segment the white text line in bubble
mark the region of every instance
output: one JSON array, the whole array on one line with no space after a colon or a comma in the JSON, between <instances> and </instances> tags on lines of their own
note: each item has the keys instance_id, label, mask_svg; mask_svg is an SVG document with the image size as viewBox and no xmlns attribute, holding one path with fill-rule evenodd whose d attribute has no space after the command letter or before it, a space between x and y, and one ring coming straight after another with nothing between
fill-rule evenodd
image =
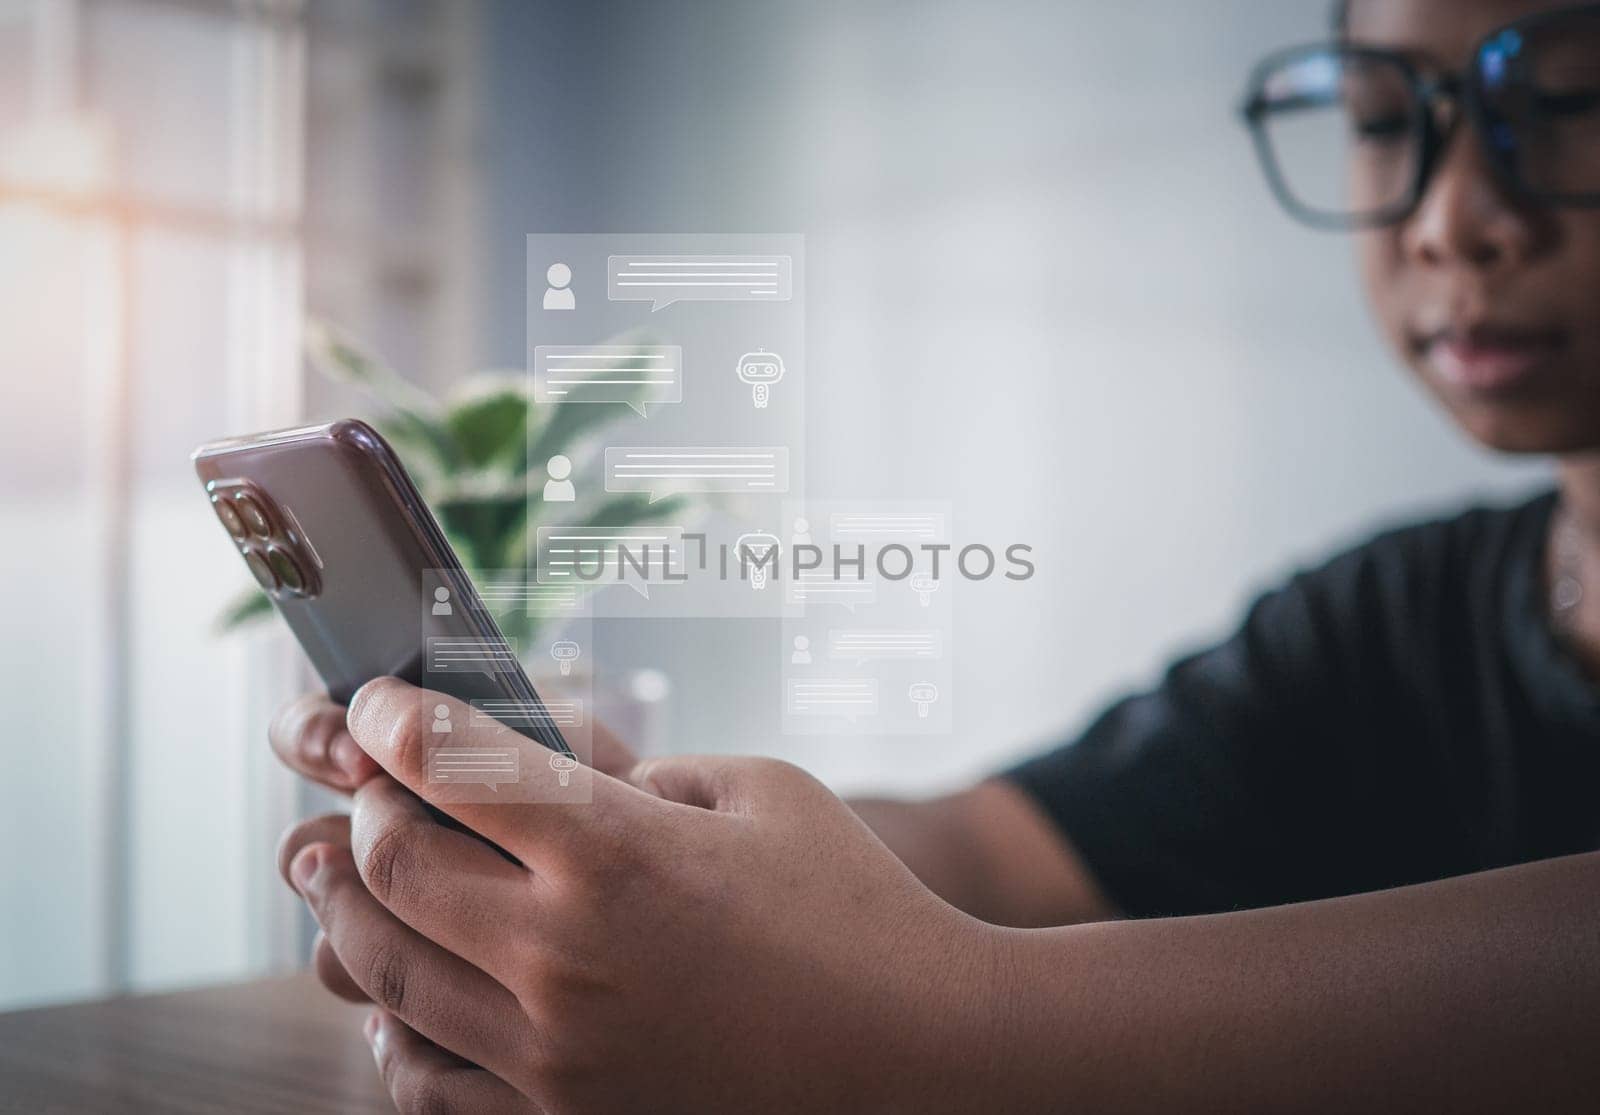
<instances>
[{"instance_id":1,"label":"white text line in bubble","mask_svg":"<svg viewBox=\"0 0 1600 1115\"><path fill-rule=\"evenodd\" d=\"M878 594L877 581L873 578L857 578L824 570L801 570L787 582L788 602L795 605L822 604L836 604L854 613L856 606L875 604Z\"/></svg>"},{"instance_id":2,"label":"white text line in bubble","mask_svg":"<svg viewBox=\"0 0 1600 1115\"><path fill-rule=\"evenodd\" d=\"M942 653L942 635L938 630L858 629L832 629L828 635L829 657L861 664L876 660L897 660L938 659Z\"/></svg>"},{"instance_id":3,"label":"white text line in bubble","mask_svg":"<svg viewBox=\"0 0 1600 1115\"><path fill-rule=\"evenodd\" d=\"M779 447L610 447L605 450L605 485L608 492L648 492L652 502L676 493L781 493L789 491L789 450Z\"/></svg>"},{"instance_id":4,"label":"white text line in bubble","mask_svg":"<svg viewBox=\"0 0 1600 1115\"><path fill-rule=\"evenodd\" d=\"M426 641L428 671L434 673L472 673L493 674L514 672L519 668L513 639L503 638L428 637Z\"/></svg>"},{"instance_id":5,"label":"white text line in bubble","mask_svg":"<svg viewBox=\"0 0 1600 1115\"><path fill-rule=\"evenodd\" d=\"M792 297L792 258L787 255L729 254L723 255L682 254L609 255L608 260L608 299L615 302L650 302L654 311L678 301L789 301Z\"/></svg>"},{"instance_id":6,"label":"white text line in bubble","mask_svg":"<svg viewBox=\"0 0 1600 1115\"><path fill-rule=\"evenodd\" d=\"M854 540L873 538L900 539L904 538L937 539L945 534L944 516L935 514L881 513L835 513L830 516L830 530L836 537Z\"/></svg>"},{"instance_id":7,"label":"white text line in bubble","mask_svg":"<svg viewBox=\"0 0 1600 1115\"><path fill-rule=\"evenodd\" d=\"M561 585L543 585L522 581L487 582L479 587L478 595L487 610L522 609L538 614L546 610L563 611L575 609L579 602L579 594L576 587Z\"/></svg>"},{"instance_id":8,"label":"white text line in bubble","mask_svg":"<svg viewBox=\"0 0 1600 1115\"><path fill-rule=\"evenodd\" d=\"M433 748L428 751L428 779L429 783L480 784L495 790L498 785L516 783L520 777L520 750L517 746L499 747L474 746Z\"/></svg>"},{"instance_id":9,"label":"white text line in bubble","mask_svg":"<svg viewBox=\"0 0 1600 1115\"><path fill-rule=\"evenodd\" d=\"M536 403L568 402L624 404L646 417L648 407L683 401L683 352L680 345L591 345L587 346L537 346L534 351L533 384Z\"/></svg>"},{"instance_id":10,"label":"white text line in bubble","mask_svg":"<svg viewBox=\"0 0 1600 1115\"><path fill-rule=\"evenodd\" d=\"M614 583L626 584L648 599L651 584L680 583L686 579L682 526L635 526L619 528L581 526L536 528L536 578L539 582L560 585L594 584L602 586Z\"/></svg>"},{"instance_id":11,"label":"white text line in bubble","mask_svg":"<svg viewBox=\"0 0 1600 1115\"><path fill-rule=\"evenodd\" d=\"M852 720L877 714L879 700L879 686L876 678L809 678L805 679L789 679L786 684L786 710L792 715L837 717Z\"/></svg>"},{"instance_id":12,"label":"white text line in bubble","mask_svg":"<svg viewBox=\"0 0 1600 1115\"><path fill-rule=\"evenodd\" d=\"M575 699L547 700L530 700L487 698L471 701L471 723L475 726L485 726L493 723L513 727L540 727L579 728L583 726L584 714L583 701Z\"/></svg>"}]
</instances>

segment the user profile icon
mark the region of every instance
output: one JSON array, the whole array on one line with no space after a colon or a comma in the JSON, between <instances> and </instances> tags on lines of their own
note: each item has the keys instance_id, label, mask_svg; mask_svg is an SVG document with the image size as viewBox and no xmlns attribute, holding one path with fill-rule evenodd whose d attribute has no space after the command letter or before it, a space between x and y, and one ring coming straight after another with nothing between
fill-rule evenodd
<instances>
[{"instance_id":1,"label":"user profile icon","mask_svg":"<svg viewBox=\"0 0 1600 1115\"><path fill-rule=\"evenodd\" d=\"M441 703L434 707L434 719L432 729L433 734L445 734L453 731L449 716L449 710L447 705Z\"/></svg>"},{"instance_id":2,"label":"user profile icon","mask_svg":"<svg viewBox=\"0 0 1600 1115\"><path fill-rule=\"evenodd\" d=\"M570 286L573 278L571 268L563 262L556 262L551 264L546 273L547 289L543 298L543 310L575 310L575 296Z\"/></svg>"},{"instance_id":3,"label":"user profile icon","mask_svg":"<svg viewBox=\"0 0 1600 1115\"><path fill-rule=\"evenodd\" d=\"M803 635L798 635L794 637L792 645L791 664L796 665L810 665L813 661L810 649L810 641L808 637Z\"/></svg>"},{"instance_id":4,"label":"user profile icon","mask_svg":"<svg viewBox=\"0 0 1600 1115\"><path fill-rule=\"evenodd\" d=\"M571 480L572 464L569 458L560 453L549 458L546 468L548 479L543 488L543 499L547 502L574 502L576 497L574 484Z\"/></svg>"},{"instance_id":5,"label":"user profile icon","mask_svg":"<svg viewBox=\"0 0 1600 1115\"><path fill-rule=\"evenodd\" d=\"M453 614L453 607L450 602L450 592L448 588L441 586L434 590L434 603L431 610L433 616L448 616Z\"/></svg>"}]
</instances>

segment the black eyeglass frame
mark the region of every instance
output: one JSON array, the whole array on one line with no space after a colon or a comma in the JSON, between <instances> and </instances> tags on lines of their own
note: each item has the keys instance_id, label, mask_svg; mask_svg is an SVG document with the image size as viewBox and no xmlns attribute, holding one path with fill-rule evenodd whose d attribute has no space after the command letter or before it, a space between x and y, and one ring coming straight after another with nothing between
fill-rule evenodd
<instances>
[{"instance_id":1,"label":"black eyeglass frame","mask_svg":"<svg viewBox=\"0 0 1600 1115\"><path fill-rule=\"evenodd\" d=\"M1547 207L1600 208L1600 192L1574 193L1540 190L1522 180L1514 166L1496 146L1491 130L1493 122L1482 85L1480 60L1492 43L1508 33L1523 32L1574 17L1600 16L1600 3L1588 3L1531 14L1492 30L1473 45L1465 75L1426 73L1406 56L1392 51L1338 41L1304 44L1275 51L1256 65L1249 78L1246 98L1238 110L1251 135L1256 154L1277 202L1294 218L1311 227L1335 231L1350 231L1391 226L1412 216L1422 202L1440 159L1465 117L1499 179L1519 198ZM1393 66L1406 80L1415 99L1409 124L1419 146L1417 164L1404 199L1388 207L1361 214L1335 213L1305 205L1296 197L1277 158L1265 124L1272 103L1263 94L1269 77L1296 60L1322 56L1375 61ZM1438 110L1442 104L1452 109L1442 127Z\"/></svg>"}]
</instances>

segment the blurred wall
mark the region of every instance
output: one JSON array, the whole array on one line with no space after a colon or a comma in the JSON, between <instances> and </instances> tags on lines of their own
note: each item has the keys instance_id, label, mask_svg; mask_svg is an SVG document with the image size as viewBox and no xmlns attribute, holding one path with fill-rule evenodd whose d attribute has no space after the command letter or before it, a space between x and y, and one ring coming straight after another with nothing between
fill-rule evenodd
<instances>
[{"instance_id":1,"label":"blurred wall","mask_svg":"<svg viewBox=\"0 0 1600 1115\"><path fill-rule=\"evenodd\" d=\"M1148 679L1174 651L1226 632L1253 591L1386 523L1539 484L1545 467L1494 460L1463 443L1394 366L1366 321L1346 239L1300 230L1273 209L1234 111L1250 63L1269 48L1323 33L1325 0L1195 0L752 3L733 0L567 4L497 0L487 18L486 72L483 363L516 367L523 361L524 234L531 231L798 231L809 236L808 490L811 494L950 498L962 539L1035 544L1039 576L964 590L958 605L956 735L879 743L778 739L776 698L766 670L775 633L761 624L647 623L612 631L600 653L613 664L663 664L674 679L674 749L771 751L800 761L838 785L930 789L982 771L1062 736L1122 687Z\"/></svg>"},{"instance_id":2,"label":"blurred wall","mask_svg":"<svg viewBox=\"0 0 1600 1115\"><path fill-rule=\"evenodd\" d=\"M0 676L18 761L0 791L0 841L22 853L0 875L0 1006L225 978L303 959L304 918L271 867L276 834L303 799L261 741L269 710L306 678L301 658L279 626L219 641L211 622L247 578L201 503L185 456L202 439L366 404L301 379L294 360L302 250L311 307L366 336L429 386L466 366L520 367L524 356L524 235L530 231L801 232L808 236L807 492L817 496L949 499L963 540L1035 545L1037 579L965 588L957 604L955 734L884 741L779 737L773 624L670 621L607 624L597 656L603 671L657 665L675 683L667 747L770 752L798 760L838 786L924 791L974 775L1065 735L1119 689L1148 679L1175 650L1224 633L1252 591L1388 521L1542 483L1544 466L1492 460L1463 444L1394 368L1366 325L1345 240L1301 231L1273 210L1232 110L1250 62L1267 48L1320 33L1325 0L1128 0L1121 3L657 0L339 0L292 19L219 0L0 0L0 538L0 579L12 590ZM58 212L13 193L19 171L85 172L90 190L142 202L131 214ZM301 159L310 205L298 227Z\"/></svg>"}]
</instances>

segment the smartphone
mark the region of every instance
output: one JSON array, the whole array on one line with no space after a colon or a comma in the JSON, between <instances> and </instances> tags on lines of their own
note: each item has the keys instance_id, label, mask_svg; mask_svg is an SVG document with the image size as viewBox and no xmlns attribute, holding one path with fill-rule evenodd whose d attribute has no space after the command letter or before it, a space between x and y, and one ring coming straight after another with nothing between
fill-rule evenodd
<instances>
[{"instance_id":1,"label":"smartphone","mask_svg":"<svg viewBox=\"0 0 1600 1115\"><path fill-rule=\"evenodd\" d=\"M296 636L335 701L345 704L363 683L386 674L445 693L467 703L489 701L517 710L512 729L555 751L573 755L392 448L372 427L356 419L221 440L198 448L191 456L215 515L256 580ZM436 652L476 639L478 647L502 648L492 671L429 670L429 644L437 638Z\"/></svg>"}]
</instances>

